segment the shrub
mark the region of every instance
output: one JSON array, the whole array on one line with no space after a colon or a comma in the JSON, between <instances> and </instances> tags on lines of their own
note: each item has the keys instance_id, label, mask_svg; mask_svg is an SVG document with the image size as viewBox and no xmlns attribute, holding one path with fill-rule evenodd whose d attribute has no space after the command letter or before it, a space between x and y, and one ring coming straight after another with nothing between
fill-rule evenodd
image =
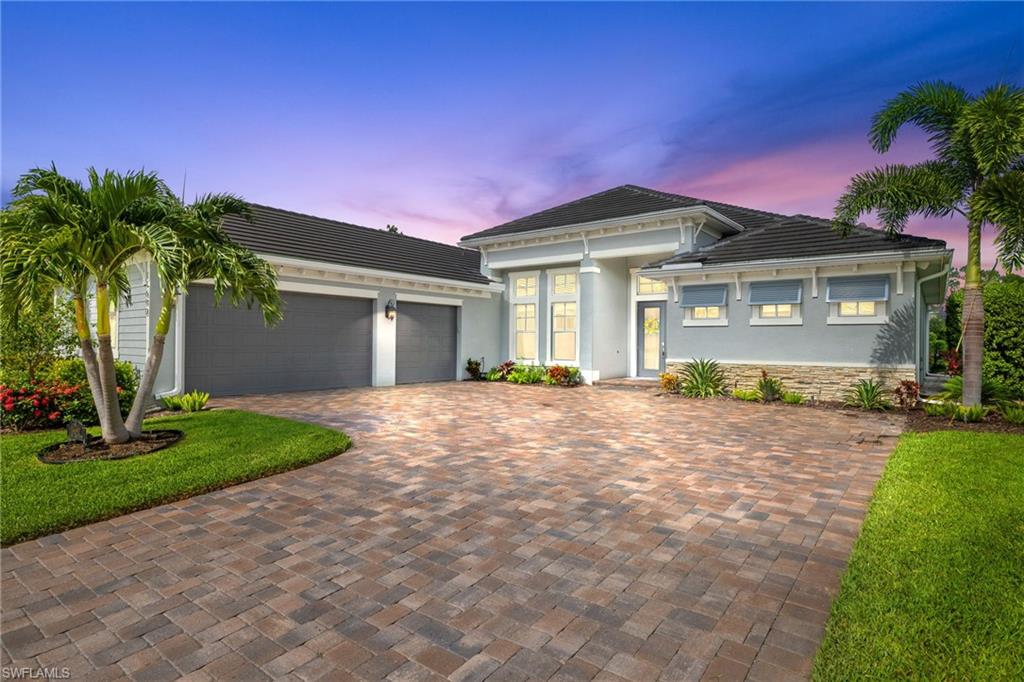
<instances>
[{"instance_id":1,"label":"shrub","mask_svg":"<svg viewBox=\"0 0 1024 682\"><path fill-rule=\"evenodd\" d=\"M743 389L737 388L732 391L733 397L745 401L761 401L761 394L755 389Z\"/></svg>"},{"instance_id":2,"label":"shrub","mask_svg":"<svg viewBox=\"0 0 1024 682\"><path fill-rule=\"evenodd\" d=\"M802 394L795 392L787 391L782 394L782 401L787 404L798 405L806 403L806 398Z\"/></svg>"},{"instance_id":3,"label":"shrub","mask_svg":"<svg viewBox=\"0 0 1024 682\"><path fill-rule=\"evenodd\" d=\"M69 394L77 392L79 388L55 384L35 383L12 386L0 386L0 409L2 409L2 426L18 431L22 430L57 427L63 424L64 418L61 402Z\"/></svg>"},{"instance_id":4,"label":"shrub","mask_svg":"<svg viewBox=\"0 0 1024 682\"><path fill-rule=\"evenodd\" d=\"M503 381L504 379L500 369L498 367L494 367L488 371L485 377L487 381Z\"/></svg>"},{"instance_id":5,"label":"shrub","mask_svg":"<svg viewBox=\"0 0 1024 682\"><path fill-rule=\"evenodd\" d=\"M183 411L189 413L200 411L205 407L209 400L210 394L206 392L196 391L176 396L166 396L162 399L166 408L175 411Z\"/></svg>"},{"instance_id":6,"label":"shrub","mask_svg":"<svg viewBox=\"0 0 1024 682\"><path fill-rule=\"evenodd\" d=\"M659 375L661 391L665 393L679 393L681 388L681 378L677 373L671 372L666 372Z\"/></svg>"},{"instance_id":7,"label":"shrub","mask_svg":"<svg viewBox=\"0 0 1024 682\"><path fill-rule=\"evenodd\" d=\"M844 401L844 406L872 410L887 410L893 405L886 397L887 392L883 384L873 379L862 379L849 390Z\"/></svg>"},{"instance_id":8,"label":"shrub","mask_svg":"<svg viewBox=\"0 0 1024 682\"><path fill-rule=\"evenodd\" d=\"M507 381L517 384L529 384L540 383L546 375L546 370L543 366L525 365L515 365L507 377Z\"/></svg>"},{"instance_id":9,"label":"shrub","mask_svg":"<svg viewBox=\"0 0 1024 682\"><path fill-rule=\"evenodd\" d=\"M30 384L42 378L46 368L57 359L72 356L77 346L73 305L69 300L59 300L51 304L47 301L30 308L24 308L8 305L0 307L0 335L2 339L0 346L0 364L4 384Z\"/></svg>"},{"instance_id":10,"label":"shrub","mask_svg":"<svg viewBox=\"0 0 1024 682\"><path fill-rule=\"evenodd\" d=\"M908 410L916 406L920 397L920 386L917 381L909 380L903 380L894 391L894 396L899 407L904 410Z\"/></svg>"},{"instance_id":11,"label":"shrub","mask_svg":"<svg viewBox=\"0 0 1024 682\"><path fill-rule=\"evenodd\" d=\"M467 361L465 369L471 380L475 381L479 381L483 379L482 361L469 358Z\"/></svg>"},{"instance_id":12,"label":"shrub","mask_svg":"<svg viewBox=\"0 0 1024 682\"><path fill-rule=\"evenodd\" d=\"M683 368L680 390L682 394L689 397L704 398L717 397L725 394L725 375L718 363L713 360L702 358L687 362Z\"/></svg>"},{"instance_id":13,"label":"shrub","mask_svg":"<svg viewBox=\"0 0 1024 682\"><path fill-rule=\"evenodd\" d=\"M1003 383L995 379L983 377L982 381L981 400L983 405L997 404L1011 400L1012 394ZM943 386L943 391L936 395L937 398L949 401L962 401L963 387L963 376L952 376Z\"/></svg>"},{"instance_id":14,"label":"shrub","mask_svg":"<svg viewBox=\"0 0 1024 682\"><path fill-rule=\"evenodd\" d=\"M956 405L955 418L959 421L972 423L983 421L987 414L989 408L983 405L968 406L960 405Z\"/></svg>"},{"instance_id":15,"label":"shrub","mask_svg":"<svg viewBox=\"0 0 1024 682\"><path fill-rule=\"evenodd\" d=\"M1024 336L1024 279L1016 275L1000 276L996 275L983 284L984 313L985 311L983 370L984 376L1001 381L1013 395L1024 397L1024 344L1020 341ZM954 349L960 346L963 292L961 290L948 297L946 323L948 348Z\"/></svg>"},{"instance_id":16,"label":"shrub","mask_svg":"<svg viewBox=\"0 0 1024 682\"><path fill-rule=\"evenodd\" d=\"M766 370L762 369L760 378L757 385L757 390L760 395L760 399L766 403L780 400L784 392L784 387L781 380L769 376Z\"/></svg>"},{"instance_id":17,"label":"shrub","mask_svg":"<svg viewBox=\"0 0 1024 682\"><path fill-rule=\"evenodd\" d=\"M1008 422L1012 424L1024 426L1024 403L1007 403L1002 406L1001 411L1003 418Z\"/></svg>"},{"instance_id":18,"label":"shrub","mask_svg":"<svg viewBox=\"0 0 1024 682\"><path fill-rule=\"evenodd\" d=\"M926 402L924 405L924 410L927 415L933 417L954 418L958 405L952 402Z\"/></svg>"},{"instance_id":19,"label":"shrub","mask_svg":"<svg viewBox=\"0 0 1024 682\"><path fill-rule=\"evenodd\" d=\"M64 415L66 420L78 420L88 425L98 424L98 417L86 376L85 365L81 358L65 358L56 361L50 365L46 372L45 380L51 383L78 387L78 392L65 403ZM117 360L115 364L115 371L118 387L118 400L122 415L128 415L138 387L138 372L130 362Z\"/></svg>"},{"instance_id":20,"label":"shrub","mask_svg":"<svg viewBox=\"0 0 1024 682\"><path fill-rule=\"evenodd\" d=\"M553 365L547 368L546 373L543 378L544 382L550 385L571 386L578 386L582 381L582 375L578 367L572 367L560 365Z\"/></svg>"}]
</instances>

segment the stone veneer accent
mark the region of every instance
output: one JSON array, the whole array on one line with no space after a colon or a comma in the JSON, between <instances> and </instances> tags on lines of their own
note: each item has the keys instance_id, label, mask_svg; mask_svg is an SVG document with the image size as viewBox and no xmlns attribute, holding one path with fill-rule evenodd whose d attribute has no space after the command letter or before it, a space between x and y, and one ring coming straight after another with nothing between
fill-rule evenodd
<instances>
[{"instance_id":1,"label":"stone veneer accent","mask_svg":"<svg viewBox=\"0 0 1024 682\"><path fill-rule=\"evenodd\" d=\"M860 380L872 378L882 381L889 388L894 388L903 380L916 380L916 374L914 368L897 368L880 366L866 367L852 367L817 365L749 364L739 364L719 363L727 378L728 391L734 388L755 389L763 369L771 376L781 380L786 390L795 391L815 400L840 401L854 384ZM681 373L684 363L672 362L667 365L667 372Z\"/></svg>"}]
</instances>

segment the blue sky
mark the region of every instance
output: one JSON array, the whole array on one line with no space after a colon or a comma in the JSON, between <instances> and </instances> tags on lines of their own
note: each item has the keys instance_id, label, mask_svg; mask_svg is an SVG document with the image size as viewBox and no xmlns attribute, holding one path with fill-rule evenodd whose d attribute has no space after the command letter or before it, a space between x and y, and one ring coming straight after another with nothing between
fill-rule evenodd
<instances>
[{"instance_id":1,"label":"blue sky","mask_svg":"<svg viewBox=\"0 0 1024 682\"><path fill-rule=\"evenodd\" d=\"M405 232L444 241L561 202L626 182L772 210L827 215L850 174L889 159L871 153L865 137L872 112L903 87L924 79L947 79L975 91L1000 80L1024 83L1024 4L740 4L554 4L112 3L3 3L2 8L2 186L5 199L19 172L53 161L66 173L79 175L86 166L156 169L176 189L187 173L187 192L230 191L257 202L379 227L396 222ZM915 231L944 237L959 248L964 227L955 221L915 223ZM915 161L928 153L920 137L908 134L888 157L895 161Z\"/></svg>"}]
</instances>

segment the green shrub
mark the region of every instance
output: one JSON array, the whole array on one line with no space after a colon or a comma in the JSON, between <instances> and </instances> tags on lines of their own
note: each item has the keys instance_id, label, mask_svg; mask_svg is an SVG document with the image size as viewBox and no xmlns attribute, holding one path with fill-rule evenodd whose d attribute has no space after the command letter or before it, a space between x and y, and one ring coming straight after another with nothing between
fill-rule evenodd
<instances>
[{"instance_id":1,"label":"green shrub","mask_svg":"<svg viewBox=\"0 0 1024 682\"><path fill-rule=\"evenodd\" d=\"M760 399L766 403L773 402L781 399L785 390L781 380L769 376L766 370L762 369L760 378L757 385L757 390L760 395Z\"/></svg>"},{"instance_id":2,"label":"green shrub","mask_svg":"<svg viewBox=\"0 0 1024 682\"><path fill-rule=\"evenodd\" d=\"M926 402L923 407L924 411L928 416L935 417L954 418L958 405L954 402L943 401L945 402Z\"/></svg>"},{"instance_id":3,"label":"green shrub","mask_svg":"<svg viewBox=\"0 0 1024 682\"><path fill-rule=\"evenodd\" d=\"M1020 403L1007 403L1002 406L1001 411L1003 418L1008 422L1012 424L1024 426L1024 404Z\"/></svg>"},{"instance_id":4,"label":"green shrub","mask_svg":"<svg viewBox=\"0 0 1024 682\"><path fill-rule=\"evenodd\" d=\"M165 396L162 400L166 408L173 411L183 411L189 413L200 411L205 407L209 400L210 394L206 392L192 391L193 392L175 396Z\"/></svg>"},{"instance_id":5,"label":"green shrub","mask_svg":"<svg viewBox=\"0 0 1024 682\"><path fill-rule=\"evenodd\" d=\"M498 367L494 367L488 371L485 377L487 381L500 381L504 380L504 378L501 371Z\"/></svg>"},{"instance_id":6,"label":"green shrub","mask_svg":"<svg viewBox=\"0 0 1024 682\"><path fill-rule=\"evenodd\" d=\"M983 285L984 312L985 316L983 368L983 376L1002 382L1014 397L1024 397L1024 343L1020 343L1024 335L1024 279L1016 275L1007 275L1003 277L993 276ZM950 349L960 347L962 302L963 294L962 289L948 297L946 307L946 343Z\"/></svg>"},{"instance_id":7,"label":"green shrub","mask_svg":"<svg viewBox=\"0 0 1024 682\"><path fill-rule=\"evenodd\" d=\"M982 380L981 401L983 405L997 404L1011 400L1012 394L1001 381L984 376ZM953 376L943 386L943 391L935 396L939 399L958 402L962 400L963 388L963 376Z\"/></svg>"},{"instance_id":8,"label":"green shrub","mask_svg":"<svg viewBox=\"0 0 1024 682\"><path fill-rule=\"evenodd\" d=\"M549 385L570 386L576 386L582 383L582 375L579 367L574 367L559 365L552 365L546 369L543 379L544 383Z\"/></svg>"},{"instance_id":9,"label":"green shrub","mask_svg":"<svg viewBox=\"0 0 1024 682\"><path fill-rule=\"evenodd\" d=\"M87 425L98 424L98 417L88 384L84 363L81 358L63 358L55 361L47 368L44 378L47 382L57 383L78 388L77 394L69 397L64 406L64 417L67 421L78 420ZM138 386L138 372L131 362L115 360L115 372L118 388L118 401L122 415L127 417L136 394Z\"/></svg>"},{"instance_id":10,"label":"green shrub","mask_svg":"<svg viewBox=\"0 0 1024 682\"><path fill-rule=\"evenodd\" d=\"M54 302L41 302L29 309L7 305L0 307L0 380L4 385L30 384L44 377L47 367L58 359L74 356L78 345L73 306L70 301L61 300Z\"/></svg>"},{"instance_id":11,"label":"green shrub","mask_svg":"<svg viewBox=\"0 0 1024 682\"><path fill-rule=\"evenodd\" d=\"M990 409L983 405L968 406L960 405L956 406L955 418L959 421L972 423L983 421Z\"/></svg>"},{"instance_id":12,"label":"green shrub","mask_svg":"<svg viewBox=\"0 0 1024 682\"><path fill-rule=\"evenodd\" d=\"M528 365L516 365L509 373L507 377L507 381L517 384L528 384L541 383L546 375L546 368L542 366Z\"/></svg>"},{"instance_id":13,"label":"green shrub","mask_svg":"<svg viewBox=\"0 0 1024 682\"><path fill-rule=\"evenodd\" d=\"M681 389L681 378L677 373L671 372L666 372L659 375L661 391L665 393L679 393Z\"/></svg>"},{"instance_id":14,"label":"green shrub","mask_svg":"<svg viewBox=\"0 0 1024 682\"><path fill-rule=\"evenodd\" d=\"M746 401L761 401L761 394L755 389L743 389L737 388L732 391L732 396L735 398Z\"/></svg>"},{"instance_id":15,"label":"green shrub","mask_svg":"<svg viewBox=\"0 0 1024 682\"><path fill-rule=\"evenodd\" d=\"M885 410L891 408L892 404L887 397L888 392L882 383L873 379L862 379L849 390L844 401L844 406L872 410Z\"/></svg>"},{"instance_id":16,"label":"green shrub","mask_svg":"<svg viewBox=\"0 0 1024 682\"><path fill-rule=\"evenodd\" d=\"M798 405L806 403L806 397L799 393L790 391L785 391L782 396L782 401L787 404Z\"/></svg>"},{"instance_id":17,"label":"green shrub","mask_svg":"<svg viewBox=\"0 0 1024 682\"><path fill-rule=\"evenodd\" d=\"M465 369L471 380L475 381L479 381L483 379L482 361L471 358L468 358Z\"/></svg>"},{"instance_id":18,"label":"green shrub","mask_svg":"<svg viewBox=\"0 0 1024 682\"><path fill-rule=\"evenodd\" d=\"M707 398L720 396L725 394L725 375L719 364L713 360L700 358L686 363L683 368L680 387L680 391L684 396L699 398Z\"/></svg>"}]
</instances>

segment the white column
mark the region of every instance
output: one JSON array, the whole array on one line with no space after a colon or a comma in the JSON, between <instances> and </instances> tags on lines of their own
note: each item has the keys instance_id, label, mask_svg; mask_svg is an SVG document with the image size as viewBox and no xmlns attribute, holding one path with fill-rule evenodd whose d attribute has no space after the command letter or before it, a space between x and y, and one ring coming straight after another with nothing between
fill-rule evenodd
<instances>
[{"instance_id":1,"label":"white column","mask_svg":"<svg viewBox=\"0 0 1024 682\"><path fill-rule=\"evenodd\" d=\"M383 289L375 302L373 322L372 385L376 387L393 386L396 382L396 338L397 320L388 320L385 315L385 309L388 301L393 301L397 304L395 290ZM402 314L399 308L398 315Z\"/></svg>"}]
</instances>

